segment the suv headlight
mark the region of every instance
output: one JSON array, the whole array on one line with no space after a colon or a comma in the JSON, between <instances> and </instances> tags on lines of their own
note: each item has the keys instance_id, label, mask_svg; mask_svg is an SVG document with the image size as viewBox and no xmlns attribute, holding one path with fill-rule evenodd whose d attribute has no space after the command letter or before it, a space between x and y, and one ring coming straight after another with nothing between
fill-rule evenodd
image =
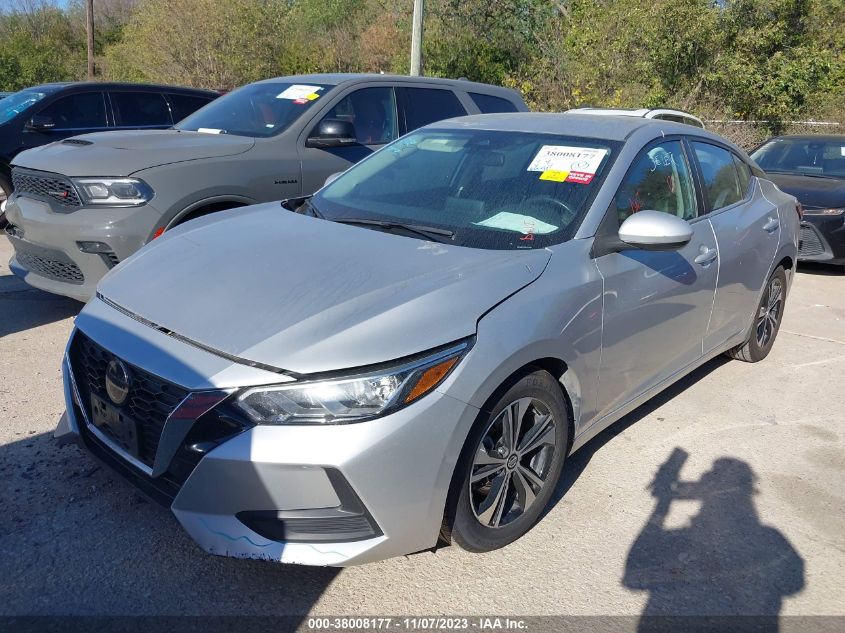
<instances>
[{"instance_id":1,"label":"suv headlight","mask_svg":"<svg viewBox=\"0 0 845 633\"><path fill-rule=\"evenodd\" d=\"M441 383L471 347L469 340L429 354L424 357L388 368L364 373L353 377L250 388L238 395L234 403L257 424L290 425L316 425L343 424L373 419L395 411L423 397Z\"/></svg>"},{"instance_id":2,"label":"suv headlight","mask_svg":"<svg viewBox=\"0 0 845 633\"><path fill-rule=\"evenodd\" d=\"M73 178L72 180L86 205L101 205L115 207L139 206L147 203L153 198L154 192L146 183L139 179L131 178Z\"/></svg>"}]
</instances>

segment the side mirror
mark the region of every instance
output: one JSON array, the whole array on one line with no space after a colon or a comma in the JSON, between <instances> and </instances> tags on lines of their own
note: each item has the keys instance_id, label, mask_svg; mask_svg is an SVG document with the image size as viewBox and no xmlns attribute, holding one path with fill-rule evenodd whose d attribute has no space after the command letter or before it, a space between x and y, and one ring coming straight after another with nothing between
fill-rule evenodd
<instances>
[{"instance_id":1,"label":"side mirror","mask_svg":"<svg viewBox=\"0 0 845 633\"><path fill-rule=\"evenodd\" d=\"M325 148L347 146L357 144L357 139L353 123L337 119L322 119L306 141L306 147L319 148Z\"/></svg>"},{"instance_id":2,"label":"side mirror","mask_svg":"<svg viewBox=\"0 0 845 633\"><path fill-rule=\"evenodd\" d=\"M42 131L51 129L55 127L55 123L52 117L44 115L34 115L25 125L26 129L34 131Z\"/></svg>"},{"instance_id":3,"label":"side mirror","mask_svg":"<svg viewBox=\"0 0 845 633\"><path fill-rule=\"evenodd\" d=\"M676 250L682 247L692 239L693 229L686 220L670 214L652 210L643 210L628 217L622 224L619 230L619 239L627 245L644 250L663 251Z\"/></svg>"}]
</instances>

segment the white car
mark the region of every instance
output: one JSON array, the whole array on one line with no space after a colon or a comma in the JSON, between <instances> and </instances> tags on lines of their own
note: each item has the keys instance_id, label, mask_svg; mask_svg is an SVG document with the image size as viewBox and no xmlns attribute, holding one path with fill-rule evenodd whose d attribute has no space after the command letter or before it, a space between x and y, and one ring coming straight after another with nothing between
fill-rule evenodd
<instances>
[{"instance_id":1,"label":"white car","mask_svg":"<svg viewBox=\"0 0 845 633\"><path fill-rule=\"evenodd\" d=\"M671 109L622 109L581 107L567 111L584 114L589 114L615 116L630 116L651 119L666 120L690 125L701 128L705 128L703 121L697 117L693 115L683 111Z\"/></svg>"}]
</instances>

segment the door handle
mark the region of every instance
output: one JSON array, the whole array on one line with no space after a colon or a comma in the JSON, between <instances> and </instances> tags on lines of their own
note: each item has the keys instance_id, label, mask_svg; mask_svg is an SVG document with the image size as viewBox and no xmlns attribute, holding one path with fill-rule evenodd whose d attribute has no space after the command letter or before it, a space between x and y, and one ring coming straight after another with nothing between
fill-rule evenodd
<instances>
[{"instance_id":1,"label":"door handle","mask_svg":"<svg viewBox=\"0 0 845 633\"><path fill-rule=\"evenodd\" d=\"M771 233L778 229L779 225L779 220L776 218L769 217L767 223L762 227L766 232Z\"/></svg>"},{"instance_id":2,"label":"door handle","mask_svg":"<svg viewBox=\"0 0 845 633\"><path fill-rule=\"evenodd\" d=\"M695 256L694 262L702 266L706 266L713 262L718 256L718 252L716 248L710 249L705 245L700 246L700 253L696 258Z\"/></svg>"}]
</instances>

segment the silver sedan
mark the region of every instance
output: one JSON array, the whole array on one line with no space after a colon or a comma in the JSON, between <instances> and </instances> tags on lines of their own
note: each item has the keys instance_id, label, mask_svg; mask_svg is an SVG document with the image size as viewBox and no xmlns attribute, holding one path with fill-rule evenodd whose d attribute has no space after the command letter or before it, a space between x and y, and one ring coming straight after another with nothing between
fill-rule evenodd
<instances>
[{"instance_id":1,"label":"silver sedan","mask_svg":"<svg viewBox=\"0 0 845 633\"><path fill-rule=\"evenodd\" d=\"M741 150L714 134L682 124L626 117L520 114L463 117L429 126L399 139L333 180L314 196L213 214L169 232L111 271L76 321L64 364L66 410L56 435L72 437L170 510L201 547L215 554L318 565L350 565L426 549L445 539L474 552L503 547L529 530L549 502L568 456L610 424L719 353L753 363L767 357L777 335L796 259L799 219L795 199L779 191Z\"/></svg>"}]
</instances>

